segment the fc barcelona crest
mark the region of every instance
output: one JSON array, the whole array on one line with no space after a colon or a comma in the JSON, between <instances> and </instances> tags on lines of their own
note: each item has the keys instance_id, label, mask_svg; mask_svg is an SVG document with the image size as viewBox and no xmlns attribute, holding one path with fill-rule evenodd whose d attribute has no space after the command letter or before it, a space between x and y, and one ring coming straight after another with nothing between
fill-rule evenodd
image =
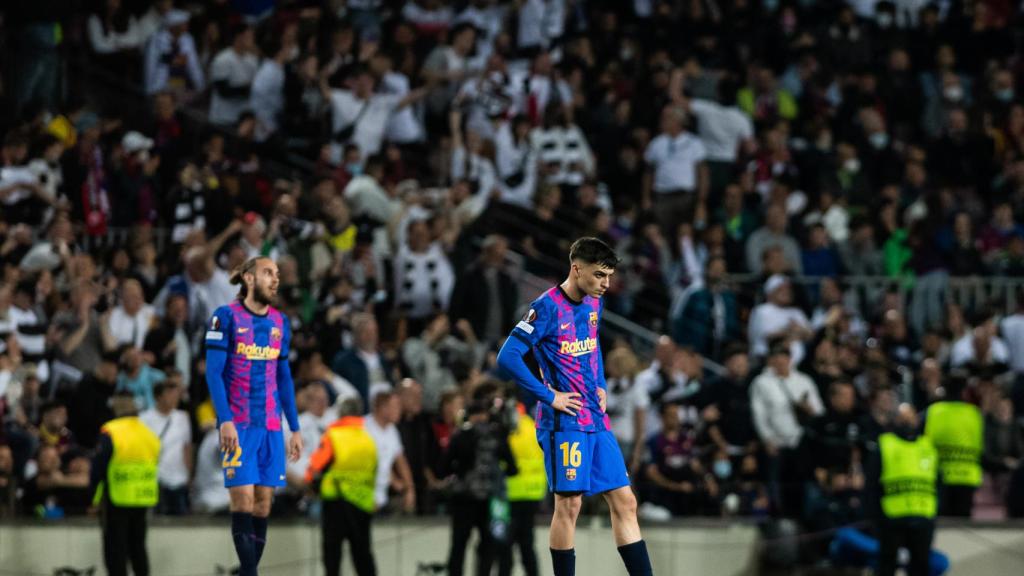
<instances>
[{"instance_id":1,"label":"fc barcelona crest","mask_svg":"<svg viewBox=\"0 0 1024 576\"><path fill-rule=\"evenodd\" d=\"M565 475L567 480L570 481L575 481L577 475L576 470L575 468L567 468L565 471Z\"/></svg>"},{"instance_id":2,"label":"fc barcelona crest","mask_svg":"<svg viewBox=\"0 0 1024 576\"><path fill-rule=\"evenodd\" d=\"M590 326L595 327L597 326L598 322L598 313L595 311L589 313L589 322Z\"/></svg>"},{"instance_id":3,"label":"fc barcelona crest","mask_svg":"<svg viewBox=\"0 0 1024 576\"><path fill-rule=\"evenodd\" d=\"M233 479L235 476L235 469L233 468L229 468L225 470L225 471L227 479Z\"/></svg>"},{"instance_id":4,"label":"fc barcelona crest","mask_svg":"<svg viewBox=\"0 0 1024 576\"><path fill-rule=\"evenodd\" d=\"M273 327L270 332L270 336L272 340L277 340L281 339L282 333L281 335L281 331L279 328Z\"/></svg>"}]
</instances>

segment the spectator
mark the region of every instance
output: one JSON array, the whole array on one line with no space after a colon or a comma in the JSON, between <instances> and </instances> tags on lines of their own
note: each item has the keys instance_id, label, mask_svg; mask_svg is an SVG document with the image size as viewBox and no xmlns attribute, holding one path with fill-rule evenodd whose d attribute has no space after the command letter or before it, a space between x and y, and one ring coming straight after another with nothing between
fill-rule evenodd
<instances>
[{"instance_id":1,"label":"spectator","mask_svg":"<svg viewBox=\"0 0 1024 576\"><path fill-rule=\"evenodd\" d=\"M37 473L23 484L22 515L44 518L62 518L66 516L84 514L90 498L88 493L89 481L89 470L87 460L84 467L77 462L73 469L70 465L66 472L62 470L60 456L56 447L52 445L42 445L36 455Z\"/></svg>"},{"instance_id":2,"label":"spectator","mask_svg":"<svg viewBox=\"0 0 1024 576\"><path fill-rule=\"evenodd\" d=\"M976 326L971 332L956 340L953 344L950 357L950 365L955 368L967 365L977 366L1004 365L1008 363L1010 359L1009 350L1005 342L998 335L998 327L994 318L988 313L982 313Z\"/></svg>"},{"instance_id":3,"label":"spectator","mask_svg":"<svg viewBox=\"0 0 1024 576\"><path fill-rule=\"evenodd\" d=\"M13 454L9 446L5 445L0 445L0 518L13 518L17 513L18 480L15 472Z\"/></svg>"},{"instance_id":4,"label":"spectator","mask_svg":"<svg viewBox=\"0 0 1024 576\"><path fill-rule=\"evenodd\" d=\"M254 37L254 30L250 27L244 26L234 31L230 45L217 54L210 65L210 80L212 91L209 113L210 122L222 126L232 126L237 123L242 113L247 110L250 104L250 94L259 66Z\"/></svg>"},{"instance_id":5,"label":"spectator","mask_svg":"<svg viewBox=\"0 0 1024 576\"><path fill-rule=\"evenodd\" d=\"M753 422L749 391L750 385L750 361L746 350L742 345L734 344L727 348L723 356L725 373L710 385L706 400L709 406L713 406L719 415L717 419L708 423L708 435L720 451L724 453L742 466L742 462L734 457L743 454L749 455L755 453L758 443L757 435Z\"/></svg>"},{"instance_id":6,"label":"spectator","mask_svg":"<svg viewBox=\"0 0 1024 576\"><path fill-rule=\"evenodd\" d=\"M562 105L552 105L545 110L544 121L542 125L533 129L530 135L531 148L535 151L541 172L547 183L561 186L566 193L570 192L581 186L585 180L594 174L595 168L594 157L586 138L580 128L574 124Z\"/></svg>"},{"instance_id":7,"label":"spectator","mask_svg":"<svg viewBox=\"0 0 1024 576\"><path fill-rule=\"evenodd\" d=\"M220 449L219 433L216 426L211 425L205 429L202 440L196 452L195 474L191 499L193 511L210 514L221 513L228 510L230 502L230 496L228 490L224 485L224 476L222 464L223 455Z\"/></svg>"},{"instance_id":8,"label":"spectator","mask_svg":"<svg viewBox=\"0 0 1024 576\"><path fill-rule=\"evenodd\" d=\"M740 154L750 152L755 146L753 125L750 119L737 105L737 86L735 80L729 77L724 77L717 83L718 102L696 98L688 101L688 111L694 115L698 124L698 133L707 152L710 188L714 192L720 191L732 182Z\"/></svg>"},{"instance_id":9,"label":"spectator","mask_svg":"<svg viewBox=\"0 0 1024 576\"><path fill-rule=\"evenodd\" d=\"M999 330L1007 347L1010 367L1018 374L1024 373L1024 294L1016 294L1016 301L1017 307L1011 314L1000 321Z\"/></svg>"},{"instance_id":10,"label":"spectator","mask_svg":"<svg viewBox=\"0 0 1024 576\"><path fill-rule=\"evenodd\" d=\"M703 206L706 200L709 181L705 163L706 150L699 139L685 129L686 113L681 107L670 106L661 111L661 134L651 141L644 154L648 169L642 189L641 208L645 210L653 210L666 237L672 237L675 226L680 222L693 222L698 206Z\"/></svg>"},{"instance_id":11,"label":"spectator","mask_svg":"<svg viewBox=\"0 0 1024 576\"><path fill-rule=\"evenodd\" d=\"M811 226L808 232L808 240L807 245L802 252L802 269L804 274L813 277L837 277L841 271L839 254L832 245L824 225L816 224Z\"/></svg>"},{"instance_id":12,"label":"spectator","mask_svg":"<svg viewBox=\"0 0 1024 576\"><path fill-rule=\"evenodd\" d=\"M172 9L163 15L163 28L150 37L146 46L145 57L145 90L149 95L166 90L185 96L201 91L205 85L204 75L196 51L194 39L188 31L189 13L182 10Z\"/></svg>"},{"instance_id":13,"label":"spectator","mask_svg":"<svg viewBox=\"0 0 1024 576\"><path fill-rule=\"evenodd\" d=\"M457 107L452 108L449 118L452 142L452 149L450 175L452 181L468 181L475 199L482 205L486 205L497 190L498 181L491 147L487 146L480 134L470 129L463 134L461 113Z\"/></svg>"},{"instance_id":14,"label":"spectator","mask_svg":"<svg viewBox=\"0 0 1024 576\"><path fill-rule=\"evenodd\" d=\"M765 369L752 382L750 390L751 407L756 430L765 450L768 469L768 487L773 507L785 515L796 514L799 509L799 502L796 496L799 492L799 458L797 450L803 436L802 422L823 412L822 403L814 383L805 375L791 368L790 348L783 342L776 342L771 349Z\"/></svg>"},{"instance_id":15,"label":"spectator","mask_svg":"<svg viewBox=\"0 0 1024 576\"><path fill-rule=\"evenodd\" d=\"M777 246L782 249L789 271L798 275L802 273L802 260L799 245L796 241L787 231L787 216L785 207L776 203L765 207L765 224L750 235L746 243L745 250L747 271L758 275L763 271L762 260L765 250Z\"/></svg>"},{"instance_id":16,"label":"spectator","mask_svg":"<svg viewBox=\"0 0 1024 576\"><path fill-rule=\"evenodd\" d=\"M56 315L53 322L62 336L57 351L57 358L64 364L74 369L81 375L91 373L100 362L103 355L116 349L116 341L110 330L111 310L101 316L96 310L97 298L95 289L88 280L80 280L71 290L71 308Z\"/></svg>"},{"instance_id":17,"label":"spectator","mask_svg":"<svg viewBox=\"0 0 1024 576\"><path fill-rule=\"evenodd\" d=\"M426 88L418 88L401 97L395 95L375 93L375 80L368 69L362 68L353 74L353 88L349 90L334 89L331 93L332 132L336 141L342 144L352 142L358 145L361 152L365 157L376 154L380 151L387 124L395 112L425 97L427 93Z\"/></svg>"},{"instance_id":18,"label":"spectator","mask_svg":"<svg viewBox=\"0 0 1024 576\"><path fill-rule=\"evenodd\" d=\"M377 321L371 314L360 314L352 319L353 344L351 348L340 350L333 359L331 365L332 371L352 384L363 398L370 400L378 393L390 390L392 386L391 367L390 362L379 352L379 334Z\"/></svg>"},{"instance_id":19,"label":"spectator","mask_svg":"<svg viewBox=\"0 0 1024 576\"><path fill-rule=\"evenodd\" d=\"M432 416L424 410L423 387L414 379L408 378L399 383L398 392L402 414L397 426L402 441L403 451L411 471L415 494L417 514L423 515L433 511L433 496L430 489L438 481L432 470L431 458L434 454L432 423Z\"/></svg>"},{"instance_id":20,"label":"spectator","mask_svg":"<svg viewBox=\"0 0 1024 576\"><path fill-rule=\"evenodd\" d=\"M615 435L627 464L628 468L634 476L639 472L644 452L645 429L650 401L647 391L638 377L639 371L639 362L635 354L629 347L623 346L609 351L605 363L605 372L607 383L606 411L612 423L611 428Z\"/></svg>"},{"instance_id":21,"label":"spectator","mask_svg":"<svg viewBox=\"0 0 1024 576\"><path fill-rule=\"evenodd\" d=\"M373 397L373 410L365 422L366 429L373 438L376 445L378 458L375 488L375 504L377 510L383 510L388 503L392 491L402 495L401 507L406 512L414 512L416 505L416 494L411 471L396 424L401 420L401 400L395 392L383 391Z\"/></svg>"},{"instance_id":22,"label":"spectator","mask_svg":"<svg viewBox=\"0 0 1024 576\"><path fill-rule=\"evenodd\" d=\"M1013 402L1008 398L1002 397L998 399L994 413L986 415L984 427L985 441L982 462L997 495L1006 503L1009 510L1014 500L1018 500L1021 496L1020 474L1021 460L1024 456L1024 430L1021 425L1013 416Z\"/></svg>"},{"instance_id":23,"label":"spectator","mask_svg":"<svg viewBox=\"0 0 1024 576\"><path fill-rule=\"evenodd\" d=\"M187 325L188 318L187 299L184 295L174 294L168 298L164 317L160 323L152 328L146 335L143 348L146 353L152 356L154 366L160 369L173 369L180 375L184 389L189 390L191 381L191 372L194 356L192 338L195 328Z\"/></svg>"},{"instance_id":24,"label":"spectator","mask_svg":"<svg viewBox=\"0 0 1024 576\"><path fill-rule=\"evenodd\" d=\"M139 414L139 419L160 439L161 447L158 468L158 481L160 492L157 513L176 516L186 514L189 509L189 485L193 470L193 452L191 424L188 415L185 411L178 409L184 389L180 381L180 374L171 372L168 379L154 386L155 406Z\"/></svg>"},{"instance_id":25,"label":"spectator","mask_svg":"<svg viewBox=\"0 0 1024 576\"><path fill-rule=\"evenodd\" d=\"M51 446L57 448L59 454L63 456L72 448L76 446L75 439L71 431L67 426L68 420L68 408L63 402L53 401L43 405L40 411L41 417L37 431L38 438L41 446Z\"/></svg>"},{"instance_id":26,"label":"spectator","mask_svg":"<svg viewBox=\"0 0 1024 576\"><path fill-rule=\"evenodd\" d=\"M284 65L288 62L292 46L285 45L278 36L271 36L263 47L264 58L252 79L249 107L253 112L257 120L256 137L257 142L264 142L276 134L285 108L285 86L286 78Z\"/></svg>"},{"instance_id":27,"label":"spectator","mask_svg":"<svg viewBox=\"0 0 1024 576\"><path fill-rule=\"evenodd\" d=\"M166 378L165 373L152 367L143 357L142 351L127 344L122 349L120 355L120 368L117 378L116 392L129 392L134 396L138 410L147 411L155 405L154 388L157 383L163 382Z\"/></svg>"},{"instance_id":28,"label":"spectator","mask_svg":"<svg viewBox=\"0 0 1024 576\"><path fill-rule=\"evenodd\" d=\"M408 330L412 333L417 333L427 321L431 315L448 309L455 278L451 265L439 241L431 238L431 232L425 219L413 219L408 224L406 241L400 246L394 260L395 296L396 305L409 322Z\"/></svg>"},{"instance_id":29,"label":"spectator","mask_svg":"<svg viewBox=\"0 0 1024 576\"><path fill-rule=\"evenodd\" d=\"M456 323L455 329L461 339L450 333L451 326L448 316L438 313L426 326L420 336L407 339L402 348L402 360L420 389L421 396L420 401L429 409L434 409L437 405L441 394L447 389L454 388L457 384L451 368L456 364L476 365L476 337L467 320L461 320Z\"/></svg>"},{"instance_id":30,"label":"spectator","mask_svg":"<svg viewBox=\"0 0 1024 576\"><path fill-rule=\"evenodd\" d=\"M723 258L717 257L709 260L704 275L704 281L696 283L687 289L680 297L681 303L675 304L672 320L673 337L679 345L692 347L701 354L717 360L726 344L740 336L739 314L736 293L725 284L726 263Z\"/></svg>"},{"instance_id":31,"label":"spectator","mask_svg":"<svg viewBox=\"0 0 1024 576\"><path fill-rule=\"evenodd\" d=\"M116 346L128 345L137 348L142 348L146 337L154 321L155 312L153 307L145 302L142 286L137 280L129 279L124 282L120 290L120 304L114 308L109 318L109 329Z\"/></svg>"},{"instance_id":32,"label":"spectator","mask_svg":"<svg viewBox=\"0 0 1024 576\"><path fill-rule=\"evenodd\" d=\"M452 292L450 317L455 320L467 319L474 333L478 335L484 343L493 344L499 342L507 335L515 321L515 310L519 295L515 280L506 268L506 258L508 251L508 239L496 234L487 236L484 240L480 257L457 278Z\"/></svg>"},{"instance_id":33,"label":"spectator","mask_svg":"<svg viewBox=\"0 0 1024 576\"><path fill-rule=\"evenodd\" d=\"M712 475L707 473L698 455L696 441L696 431L691 427L683 425L679 417L678 406L671 404L663 404L660 410L663 430L648 440L649 461L644 472L652 485L651 500L670 511L673 516L707 515L715 512L714 503L718 493L718 486Z\"/></svg>"},{"instance_id":34,"label":"spectator","mask_svg":"<svg viewBox=\"0 0 1024 576\"><path fill-rule=\"evenodd\" d=\"M7 317L21 353L23 362L31 362L37 366L39 380L48 381L50 373L49 366L46 356L48 345L47 333L49 324L42 307L37 302L36 279L29 277L17 283L7 313Z\"/></svg>"},{"instance_id":35,"label":"spectator","mask_svg":"<svg viewBox=\"0 0 1024 576\"><path fill-rule=\"evenodd\" d=\"M813 335L810 323L803 311L792 305L793 296L791 284L786 277L779 275L772 275L764 285L765 302L755 307L751 313L748 330L752 356L763 357L769 352L769 342L777 338L783 338L789 347L795 365L805 357L805 341Z\"/></svg>"}]
</instances>

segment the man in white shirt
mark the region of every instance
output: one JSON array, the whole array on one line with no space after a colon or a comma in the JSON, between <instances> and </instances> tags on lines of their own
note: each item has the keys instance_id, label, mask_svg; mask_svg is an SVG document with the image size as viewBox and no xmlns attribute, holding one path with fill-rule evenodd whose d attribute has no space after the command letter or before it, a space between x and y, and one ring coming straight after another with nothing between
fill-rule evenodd
<instances>
[{"instance_id":1,"label":"man in white shirt","mask_svg":"<svg viewBox=\"0 0 1024 576\"><path fill-rule=\"evenodd\" d=\"M158 466L158 478L160 489L160 496L157 512L169 515L182 515L188 513L188 488L193 466L191 424L187 413L177 408L180 403L183 391L178 374L171 372L167 380L154 386L155 406L141 413L140 420L161 440L161 449Z\"/></svg>"},{"instance_id":2,"label":"man in white shirt","mask_svg":"<svg viewBox=\"0 0 1024 576\"><path fill-rule=\"evenodd\" d=\"M685 130L686 112L681 106L669 105L662 111L661 120L662 133L649 143L644 155L648 167L643 179L641 204L644 210L653 210L666 238L675 238L678 225L684 222L692 223L698 205L706 202L709 181L706 163L707 152L701 140Z\"/></svg>"},{"instance_id":3,"label":"man in white shirt","mask_svg":"<svg viewBox=\"0 0 1024 576\"><path fill-rule=\"evenodd\" d=\"M752 121L736 104L736 94L739 88L730 77L723 77L718 84L718 102L696 98L688 101L688 111L694 115L698 122L698 134L706 149L711 190L718 192L731 182L738 156L742 149L752 149L754 145L754 131Z\"/></svg>"},{"instance_id":4,"label":"man in white shirt","mask_svg":"<svg viewBox=\"0 0 1024 576\"><path fill-rule=\"evenodd\" d=\"M236 31L231 46L224 49L215 56L210 67L212 90L209 113L210 122L223 126L233 126L249 105L251 88L259 65L255 50L254 30L247 26Z\"/></svg>"},{"instance_id":5,"label":"man in white shirt","mask_svg":"<svg viewBox=\"0 0 1024 576\"><path fill-rule=\"evenodd\" d=\"M972 330L960 338L953 344L950 355L950 366L955 368L970 364L978 366L990 366L996 364L1006 364L1010 362L1011 358L1007 344L998 335L998 329L994 316L990 316L977 322L977 326Z\"/></svg>"},{"instance_id":6,"label":"man in white shirt","mask_svg":"<svg viewBox=\"0 0 1024 576\"><path fill-rule=\"evenodd\" d=\"M374 93L375 79L369 70L363 67L354 74L353 88L349 90L335 89L331 94L332 129L335 141L340 144L352 142L359 146L362 156L366 158L379 152L381 148L388 123L395 112L425 97L428 91L423 87L410 91L403 96Z\"/></svg>"},{"instance_id":7,"label":"man in white shirt","mask_svg":"<svg viewBox=\"0 0 1024 576\"><path fill-rule=\"evenodd\" d=\"M748 326L748 336L751 347L751 352L754 357L763 357L769 352L769 343L777 338L786 338L794 365L799 363L806 354L804 341L813 336L810 323L803 311L792 305L793 296L790 282L785 276L778 274L770 277L764 287L766 302L755 307L751 314Z\"/></svg>"},{"instance_id":8,"label":"man in white shirt","mask_svg":"<svg viewBox=\"0 0 1024 576\"><path fill-rule=\"evenodd\" d=\"M751 408L755 428L764 446L768 461L768 489L773 505L785 515L797 509L800 491L799 477L795 472L799 467L797 450L804 432L801 419L819 415L825 411L815 383L806 375L792 369L789 348L784 342L775 342L772 347L766 367L752 382L750 390Z\"/></svg>"},{"instance_id":9,"label":"man in white shirt","mask_svg":"<svg viewBox=\"0 0 1024 576\"><path fill-rule=\"evenodd\" d=\"M287 464L287 471L289 484L300 486L305 485L304 478L311 456L319 444L321 437L326 430L338 417L338 412L328 405L328 396L323 382L315 381L307 385L299 391L304 409L299 415L299 428L304 441L303 451L298 460Z\"/></svg>"},{"instance_id":10,"label":"man in white shirt","mask_svg":"<svg viewBox=\"0 0 1024 576\"><path fill-rule=\"evenodd\" d=\"M1010 366L1016 374L1024 374L1024 292L1016 296L1017 309L1013 314L1003 319L1000 324L1000 329L1003 339L1007 346Z\"/></svg>"},{"instance_id":11,"label":"man in white shirt","mask_svg":"<svg viewBox=\"0 0 1024 576\"><path fill-rule=\"evenodd\" d=\"M401 403L397 394L387 390L376 395L373 400L373 410L371 416L365 419L365 428L373 438L376 445L378 459L375 489L375 503L378 510L384 509L388 502L390 488L403 495L403 509L407 512L415 511L415 490L410 468L405 457L400 435L396 426L401 417Z\"/></svg>"},{"instance_id":12,"label":"man in white shirt","mask_svg":"<svg viewBox=\"0 0 1024 576\"><path fill-rule=\"evenodd\" d=\"M284 89L285 85L285 70L284 66L288 59L290 47L284 45L277 36L272 36L263 48L266 55L255 75L253 80L249 105L257 120L255 135L257 141L263 142L269 139L277 132L280 120L280 116L284 109L285 103Z\"/></svg>"},{"instance_id":13,"label":"man in white shirt","mask_svg":"<svg viewBox=\"0 0 1024 576\"><path fill-rule=\"evenodd\" d=\"M145 302L143 289L140 283L134 279L128 279L123 281L120 292L121 303L112 310L109 319L110 333L116 341L118 346L128 344L136 348L143 348L146 336L152 325L155 311L153 307Z\"/></svg>"}]
</instances>

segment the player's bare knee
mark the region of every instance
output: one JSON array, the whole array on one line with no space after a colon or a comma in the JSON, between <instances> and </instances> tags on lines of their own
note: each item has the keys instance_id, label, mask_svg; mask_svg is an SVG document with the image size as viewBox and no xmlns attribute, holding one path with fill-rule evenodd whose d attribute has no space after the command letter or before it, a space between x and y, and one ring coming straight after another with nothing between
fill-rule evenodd
<instances>
[{"instance_id":1,"label":"player's bare knee","mask_svg":"<svg viewBox=\"0 0 1024 576\"><path fill-rule=\"evenodd\" d=\"M253 513L255 504L255 497L251 490L231 489L229 493L230 497L230 509L233 512L248 513Z\"/></svg>"},{"instance_id":2,"label":"player's bare knee","mask_svg":"<svg viewBox=\"0 0 1024 576\"><path fill-rule=\"evenodd\" d=\"M618 517L623 518L635 517L637 513L637 502L632 490L619 490L612 494L609 494L607 500L612 513Z\"/></svg>"},{"instance_id":3,"label":"player's bare knee","mask_svg":"<svg viewBox=\"0 0 1024 576\"><path fill-rule=\"evenodd\" d=\"M582 507L582 496L578 494L574 495L560 496L556 500L555 513L568 519L575 521L579 515Z\"/></svg>"}]
</instances>

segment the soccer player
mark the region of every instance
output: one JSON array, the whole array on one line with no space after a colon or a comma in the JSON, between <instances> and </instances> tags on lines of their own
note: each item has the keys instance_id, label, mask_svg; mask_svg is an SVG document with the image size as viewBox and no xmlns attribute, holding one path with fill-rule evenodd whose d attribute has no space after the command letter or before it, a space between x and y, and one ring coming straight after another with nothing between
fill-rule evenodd
<instances>
[{"instance_id":1,"label":"soccer player","mask_svg":"<svg viewBox=\"0 0 1024 576\"><path fill-rule=\"evenodd\" d=\"M288 358L291 335L289 318L271 306L277 295L279 276L277 264L267 257L256 257L248 260L231 276L231 283L240 286L237 301L216 310L210 320L205 337L207 349L206 378L218 420L225 486L229 489L233 541L240 563L240 576L255 576L266 541L267 524L274 488L285 485L285 442L282 436L281 416L282 410L292 431L287 443L288 458L295 462L302 452L303 443L299 428L293 384Z\"/></svg>"},{"instance_id":2,"label":"soccer player","mask_svg":"<svg viewBox=\"0 0 1024 576\"><path fill-rule=\"evenodd\" d=\"M517 324L499 353L498 364L513 376L517 383L539 401L537 411L537 438L544 452L549 488L555 495L555 507L550 530L550 548L555 576L575 576L574 534L583 496L601 494L609 505L615 541L630 576L649 576L653 574L646 546L641 536L636 515L636 504L622 455L605 412L606 385L598 339L598 328L602 310L601 297L606 291L619 260L612 249L596 238L585 237L577 240L570 249L570 270L567 280L536 298L524 319ZM532 349L541 371L543 383L528 368L522 357Z\"/></svg>"}]
</instances>

